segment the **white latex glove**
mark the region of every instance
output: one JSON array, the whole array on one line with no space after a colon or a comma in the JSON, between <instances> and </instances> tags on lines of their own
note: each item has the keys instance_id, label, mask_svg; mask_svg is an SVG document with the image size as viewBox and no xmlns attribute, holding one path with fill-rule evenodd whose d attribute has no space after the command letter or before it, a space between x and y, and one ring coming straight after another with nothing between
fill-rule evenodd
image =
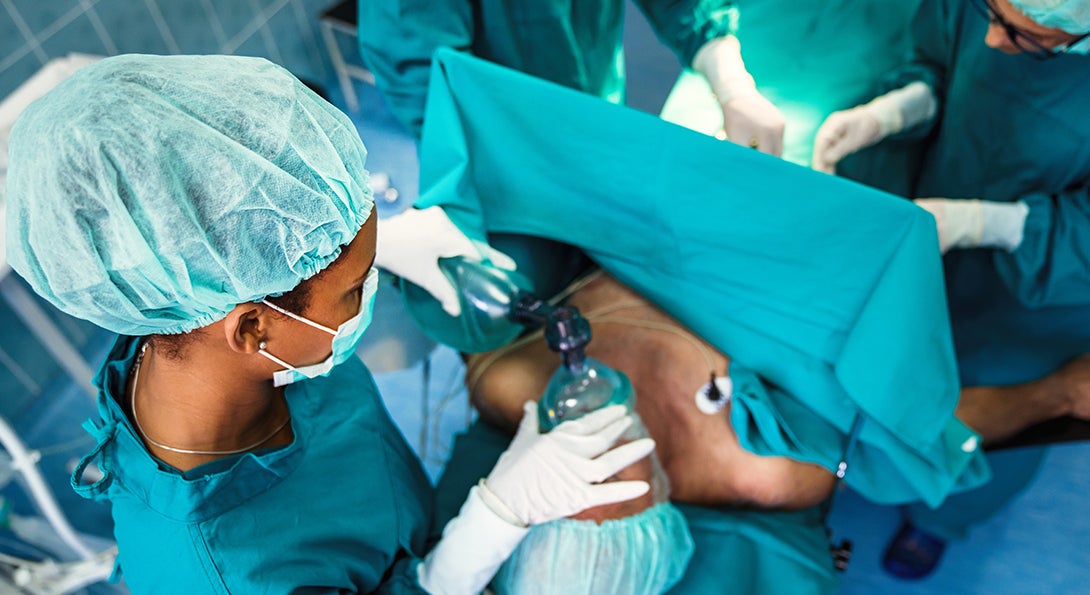
<instances>
[{"instance_id":1,"label":"white latex glove","mask_svg":"<svg viewBox=\"0 0 1090 595\"><path fill-rule=\"evenodd\" d=\"M967 199L951 199L928 198L915 200L916 204L931 213L935 218L938 232L940 252L944 254L950 249L988 247L1013 251L1021 244L1028 207L1024 202L1006 203Z\"/></svg>"},{"instance_id":2,"label":"white latex glove","mask_svg":"<svg viewBox=\"0 0 1090 595\"><path fill-rule=\"evenodd\" d=\"M830 174L834 173L836 164L847 155L877 143L887 137L926 120L934 115L937 105L932 89L924 82L914 82L878 97L866 104L830 114L818 129L814 143L812 161L813 169Z\"/></svg>"},{"instance_id":3,"label":"white latex glove","mask_svg":"<svg viewBox=\"0 0 1090 595\"><path fill-rule=\"evenodd\" d=\"M457 516L446 524L440 540L417 568L418 583L426 591L434 595L476 595L482 592L498 570L528 533L529 528L512 524L498 516L481 498L482 487L478 486L471 489L470 494Z\"/></svg>"},{"instance_id":4,"label":"white latex glove","mask_svg":"<svg viewBox=\"0 0 1090 595\"><path fill-rule=\"evenodd\" d=\"M651 489L645 480L596 484L650 454L655 443L646 437L609 450L633 421L623 406L610 406L573 421L564 422L547 434L539 434L536 402L524 404L524 416L514 439L488 477L472 489L458 516L448 523L440 540L418 568L418 580L424 589L433 594L466 595L480 593L529 531L528 526L572 515L590 507L637 498Z\"/></svg>"},{"instance_id":5,"label":"white latex glove","mask_svg":"<svg viewBox=\"0 0 1090 595\"><path fill-rule=\"evenodd\" d=\"M723 127L728 139L737 144L751 147L775 156L782 156L785 119L780 110L758 92L753 78L747 71L741 56L740 45L736 37L726 36L708 41L696 54L693 61L693 68L705 76L717 98L723 112Z\"/></svg>"},{"instance_id":6,"label":"white latex glove","mask_svg":"<svg viewBox=\"0 0 1090 595\"><path fill-rule=\"evenodd\" d=\"M461 312L457 293L438 266L438 258L462 256L474 260L488 259L495 267L515 271L515 263L510 257L484 244L471 240L458 229L440 207L433 206L421 210L411 209L394 216L380 221L378 227L375 266L384 269L421 287L437 299L450 316L459 316Z\"/></svg>"},{"instance_id":7,"label":"white latex glove","mask_svg":"<svg viewBox=\"0 0 1090 595\"><path fill-rule=\"evenodd\" d=\"M609 450L633 421L622 405L606 407L575 420L562 423L547 434L540 434L536 402L527 402L524 407L524 415L514 440L498 461L483 485L504 507L496 513L506 516L507 511L523 525L533 525L572 515L591 507L629 500L641 496L650 489L646 481L621 481L598 484L622 469L649 455L654 447L654 441L648 438L639 439Z\"/></svg>"}]
</instances>

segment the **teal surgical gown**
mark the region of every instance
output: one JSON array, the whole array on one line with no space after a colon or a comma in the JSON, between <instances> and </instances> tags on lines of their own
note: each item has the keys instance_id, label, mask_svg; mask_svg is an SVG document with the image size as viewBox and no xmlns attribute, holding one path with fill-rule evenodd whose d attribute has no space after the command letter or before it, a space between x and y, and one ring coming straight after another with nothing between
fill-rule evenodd
<instances>
[{"instance_id":1,"label":"teal surgical gown","mask_svg":"<svg viewBox=\"0 0 1090 595\"><path fill-rule=\"evenodd\" d=\"M362 56L396 117L418 137L421 131L431 59L436 48L444 46L470 52L484 59L619 103L624 95L624 68L622 44L624 0L543 0L511 2L504 0L359 0L359 39ZM734 32L738 16L730 0L635 0L660 39L672 49L684 65L688 65L705 42ZM521 106L531 118L538 103L536 98L521 98Z\"/></svg>"},{"instance_id":2,"label":"teal surgical gown","mask_svg":"<svg viewBox=\"0 0 1090 595\"><path fill-rule=\"evenodd\" d=\"M1022 200L1029 206L1022 244L1013 252L989 249L953 250L944 258L950 312L962 383L966 386L1022 383L1048 374L1068 360L1090 350L1090 108L1090 56L1068 55L1042 62L1025 55L1007 55L983 44L988 21L966 1L924 0L914 22L915 60L889 77L890 89L918 80L932 85L940 105L935 118L907 132L928 142L914 197L970 198L1006 202ZM1021 481L1002 481L975 494L964 494L936 513L917 509L912 516L922 528L949 538L961 535L968 524L997 510L1034 475L1026 468L1036 466L1039 457L1029 453L1003 455L1010 463L994 465L996 473L1020 477Z\"/></svg>"},{"instance_id":3,"label":"teal surgical gown","mask_svg":"<svg viewBox=\"0 0 1090 595\"><path fill-rule=\"evenodd\" d=\"M576 245L604 268L731 357L736 389L731 410L732 424L743 446L759 454L786 456L836 469L849 449L847 483L878 502L941 501L953 491L977 485L988 476L973 433L952 416L959 392L944 298L934 219L910 202L669 124L655 117L602 101L450 50L437 52L421 154L421 206L442 205L455 223L478 240L487 232L533 236ZM536 97L540 119L526 120L522 101Z\"/></svg>"},{"instance_id":4,"label":"teal surgical gown","mask_svg":"<svg viewBox=\"0 0 1090 595\"><path fill-rule=\"evenodd\" d=\"M126 583L136 593L318 593L423 592L415 581L417 561L427 548L435 498L422 467L389 417L368 371L355 357L335 368L329 376L293 384L284 389L295 439L291 444L221 459L182 473L150 456L118 402L126 397L125 385L140 339L122 336L112 350L97 377L101 421L85 424L99 444L83 463L97 458L105 477L95 484L75 488L83 495L111 502L119 551L118 562Z\"/></svg>"}]
</instances>

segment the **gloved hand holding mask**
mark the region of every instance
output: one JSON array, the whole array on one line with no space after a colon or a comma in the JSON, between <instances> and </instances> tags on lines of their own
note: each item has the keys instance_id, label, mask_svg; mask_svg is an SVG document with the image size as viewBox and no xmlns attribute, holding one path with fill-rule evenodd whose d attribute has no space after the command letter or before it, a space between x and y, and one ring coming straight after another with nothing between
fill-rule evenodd
<instances>
[{"instance_id":1,"label":"gloved hand holding mask","mask_svg":"<svg viewBox=\"0 0 1090 595\"><path fill-rule=\"evenodd\" d=\"M534 525L571 515L590 507L629 500L642 495L650 489L645 481L626 481L598 484L626 467L650 454L655 444L649 437L633 441L612 450L608 450L632 423L623 406L617 405L604 408L577 419L563 423L547 434L540 434L537 408L534 403L527 403L519 429L512 443L499 460L484 485L514 516L513 520L525 525Z\"/></svg>"},{"instance_id":2,"label":"gloved hand holding mask","mask_svg":"<svg viewBox=\"0 0 1090 595\"><path fill-rule=\"evenodd\" d=\"M527 534L529 526L569 516L590 507L628 500L646 494L651 487L644 481L627 481L599 483L650 454L655 443L649 438L636 440L615 448L610 448L633 422L623 406L610 406L558 426L547 434L540 434L536 403L530 402L524 406L524 416L514 439L487 478L474 488L458 515L445 526L442 538L418 569L420 584L431 593L479 593Z\"/></svg>"},{"instance_id":3,"label":"gloved hand holding mask","mask_svg":"<svg viewBox=\"0 0 1090 595\"><path fill-rule=\"evenodd\" d=\"M435 297L449 315L456 317L460 315L461 309L456 291L438 267L439 258L463 256L471 260L489 260L494 267L515 271L516 265L511 258L485 244L473 241L459 230L440 207L430 207L422 210L412 209L379 222L375 266L407 280L423 288Z\"/></svg>"}]
</instances>

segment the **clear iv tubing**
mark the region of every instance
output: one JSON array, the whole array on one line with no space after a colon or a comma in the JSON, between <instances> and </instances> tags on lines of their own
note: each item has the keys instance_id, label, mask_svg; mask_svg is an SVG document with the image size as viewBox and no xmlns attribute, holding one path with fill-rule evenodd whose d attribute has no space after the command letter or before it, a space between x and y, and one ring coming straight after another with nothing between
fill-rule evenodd
<instances>
[{"instance_id":1,"label":"clear iv tubing","mask_svg":"<svg viewBox=\"0 0 1090 595\"><path fill-rule=\"evenodd\" d=\"M40 511L62 540L83 560L92 560L97 556L78 536L61 511L38 469L36 457L27 449L4 418L0 415L0 443L11 456L13 468L21 473Z\"/></svg>"},{"instance_id":2,"label":"clear iv tubing","mask_svg":"<svg viewBox=\"0 0 1090 595\"><path fill-rule=\"evenodd\" d=\"M640 302L630 301L603 307L589 312L584 316L590 323L612 323L657 330L676 335L690 343L696 348L711 370L715 368L713 357L709 349L684 330L670 325L644 320L607 316L614 312L628 308L646 305ZM474 393L477 384L484 373L499 358L508 353L542 337L544 333L541 328L489 354L480 362L474 365L466 384L470 394ZM558 301L580 289L599 276L599 271L581 280L560 295L550 300L549 304Z\"/></svg>"},{"instance_id":3,"label":"clear iv tubing","mask_svg":"<svg viewBox=\"0 0 1090 595\"><path fill-rule=\"evenodd\" d=\"M714 361L710 350L689 332L671 325L638 319L633 319L621 317L608 317L608 315L623 309L648 305L634 300L606 306L587 312L584 316L588 322L599 322L614 323L663 331L676 335L693 345L700 353L710 370L714 370ZM605 273L600 269L574 282L547 302L551 304L555 304L570 296L599 278ZM505 348L504 352L510 349Z\"/></svg>"}]
</instances>

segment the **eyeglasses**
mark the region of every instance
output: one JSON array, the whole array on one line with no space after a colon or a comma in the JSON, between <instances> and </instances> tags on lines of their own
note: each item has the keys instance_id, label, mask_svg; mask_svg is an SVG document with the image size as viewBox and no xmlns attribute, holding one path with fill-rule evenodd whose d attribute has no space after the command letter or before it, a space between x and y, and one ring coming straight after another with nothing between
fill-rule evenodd
<instances>
[{"instance_id":1,"label":"eyeglasses","mask_svg":"<svg viewBox=\"0 0 1090 595\"><path fill-rule=\"evenodd\" d=\"M995 8L993 0L971 0L971 3L977 11L991 22L996 24L1003 28L1011 42L1023 52L1038 60L1047 60L1066 53L1071 47L1089 37L1090 33L1085 34L1071 41L1056 47L1046 47L1032 37L1004 19Z\"/></svg>"}]
</instances>

